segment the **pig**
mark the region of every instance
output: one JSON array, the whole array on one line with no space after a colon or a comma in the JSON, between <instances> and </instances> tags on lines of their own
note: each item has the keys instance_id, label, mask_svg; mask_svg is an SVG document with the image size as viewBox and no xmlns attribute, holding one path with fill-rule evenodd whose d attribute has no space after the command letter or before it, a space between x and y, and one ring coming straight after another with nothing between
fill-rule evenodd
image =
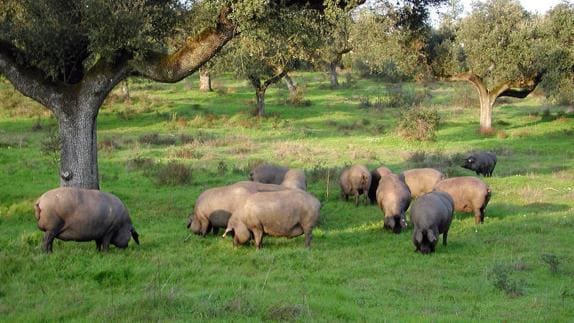
<instances>
[{"instance_id":1,"label":"pig","mask_svg":"<svg viewBox=\"0 0 574 323\"><path fill-rule=\"evenodd\" d=\"M454 177L440 181L433 190L447 192L453 198L455 211L464 212L473 212L475 217L475 224L484 223L485 209L491 197L491 190L484 182L477 178L469 176L464 177Z\"/></svg>"},{"instance_id":2,"label":"pig","mask_svg":"<svg viewBox=\"0 0 574 323\"><path fill-rule=\"evenodd\" d=\"M268 192L262 192L251 195L247 198L244 204L233 213L223 236L233 231L234 236L234 245L246 244L253 236L256 248L261 249L263 234L290 238L305 234L305 246L310 247L313 229L319 220L321 203L314 197L305 191L294 189L280 191Z\"/></svg>"},{"instance_id":3,"label":"pig","mask_svg":"<svg viewBox=\"0 0 574 323\"><path fill-rule=\"evenodd\" d=\"M482 175L485 177L491 177L497 162L497 158L495 154L490 152L476 152L467 157L461 167L471 170L475 171L477 175Z\"/></svg>"},{"instance_id":4,"label":"pig","mask_svg":"<svg viewBox=\"0 0 574 323\"><path fill-rule=\"evenodd\" d=\"M258 192L283 190L287 189L285 186L246 181L242 181L231 185L209 189L200 194L197 200L193 211L188 220L187 226L193 233L204 236L212 230L214 234L218 234L219 228L226 228L229 220L232 214L244 201L248 196Z\"/></svg>"},{"instance_id":5,"label":"pig","mask_svg":"<svg viewBox=\"0 0 574 323\"><path fill-rule=\"evenodd\" d=\"M368 199L367 195L371 184L371 175L367 168L363 165L354 165L343 170L340 177L341 196L347 201L350 194L355 196L355 205L358 206L359 202L359 196L364 193L365 197L365 203L368 203Z\"/></svg>"},{"instance_id":6,"label":"pig","mask_svg":"<svg viewBox=\"0 0 574 323\"><path fill-rule=\"evenodd\" d=\"M44 252L51 253L54 238L66 241L70 240L77 241L90 241L95 240L98 251L108 251L110 243L121 249L126 248L131 236L138 245L139 243L139 236L133 226L127 210L123 203L114 195L96 190L68 187L61 187L46 192L39 197L34 206L38 229L45 232L42 247Z\"/></svg>"},{"instance_id":7,"label":"pig","mask_svg":"<svg viewBox=\"0 0 574 323\"><path fill-rule=\"evenodd\" d=\"M408 187L406 185L396 174L387 174L381 178L377 192L377 201L380 208L384 214L384 227L389 229L398 234L407 226L406 221L405 213L410 204L411 198L411 194Z\"/></svg>"},{"instance_id":8,"label":"pig","mask_svg":"<svg viewBox=\"0 0 574 323\"><path fill-rule=\"evenodd\" d=\"M371 204L375 204L377 201L376 197L376 193L379 183L381 177L388 174L391 174L392 172L390 169L384 166L381 166L376 169L372 171L371 172L371 184L369 188L368 195L369 199L371 202Z\"/></svg>"},{"instance_id":9,"label":"pig","mask_svg":"<svg viewBox=\"0 0 574 323\"><path fill-rule=\"evenodd\" d=\"M254 168L249 175L249 180L262 183L275 184L279 185L283 180L285 175L288 170L287 168L269 164L264 164Z\"/></svg>"},{"instance_id":10,"label":"pig","mask_svg":"<svg viewBox=\"0 0 574 323\"><path fill-rule=\"evenodd\" d=\"M399 174L399 178L408 186L411 193L411 198L416 198L421 195L432 191L435 185L440 181L444 179L444 175L440 171L430 168L419 168L407 170Z\"/></svg>"},{"instance_id":11,"label":"pig","mask_svg":"<svg viewBox=\"0 0 574 323\"><path fill-rule=\"evenodd\" d=\"M282 180L281 185L291 189L300 189L306 191L307 189L307 184L306 177L303 171L295 169L290 169L285 173L283 181Z\"/></svg>"},{"instance_id":12,"label":"pig","mask_svg":"<svg viewBox=\"0 0 574 323\"><path fill-rule=\"evenodd\" d=\"M415 252L419 251L423 254L428 254L434 252L439 235L443 233L443 245L446 246L449 227L452 221L454 208L454 202L452 198L448 193L439 191L434 191L422 195L416 199L411 207L411 221L414 227L413 234L413 243L415 247Z\"/></svg>"}]
</instances>

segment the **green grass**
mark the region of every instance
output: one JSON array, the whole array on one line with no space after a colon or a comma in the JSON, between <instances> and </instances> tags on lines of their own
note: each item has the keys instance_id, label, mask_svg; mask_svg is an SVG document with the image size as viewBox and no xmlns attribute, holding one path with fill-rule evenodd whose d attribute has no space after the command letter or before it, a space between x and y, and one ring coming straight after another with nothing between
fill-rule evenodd
<instances>
[{"instance_id":1,"label":"green grass","mask_svg":"<svg viewBox=\"0 0 574 323\"><path fill-rule=\"evenodd\" d=\"M32 202L43 192L58 185L58 166L50 155L41 153L42 144L56 125L45 109L16 94L7 83L0 84L0 252L0 321L81 320L204 320L397 321L504 321L567 321L574 317L574 259L570 247L574 240L574 118L543 118L539 112L549 106L552 117L566 108L548 105L541 97L506 101L495 107L494 120L498 133L491 137L478 136L478 108L465 107L464 96L473 91L462 84L435 83L428 86L431 96L422 103L439 109L442 125L434 142L411 142L397 136L394 129L400 108L359 109L360 98L387 98L390 86L361 78L332 91L324 74L299 72L294 78L305 87L305 98L313 102L308 108L285 105L288 93L282 84L268 90L268 118L250 118L254 95L244 82L222 76L214 82L215 93L199 93L196 79L170 85L131 81L132 103L111 98L98 116L99 161L102 189L118 195L128 207L142 244L103 254L95 251L95 243L55 242L53 255L44 255L39 248L42 236L34 221ZM377 207L341 202L333 170L349 163L363 163L372 167L384 164L397 172L413 167L434 166L453 176L473 174L455 165L456 157L480 148L497 152L499 160L493 177L485 179L495 192L487 209L485 223L476 230L471 214L456 214L449 235L449 247L437 246L437 253L426 257L413 252L411 228L398 236L382 230L382 213ZM203 238L191 235L184 225L197 197L203 190L245 179L250 166L263 160L308 170L310 191L322 201L320 225L315 229L312 249L303 248L303 238L288 239L265 237L262 250L256 251L253 245L235 248L230 240L215 236ZM157 165L177 161L192 168L192 184L181 186L157 186L150 170L128 167L135 158L149 158ZM176 140L174 145L140 143L142 136L155 133ZM420 85L406 84L404 88L421 92ZM544 259L558 259L555 268ZM330 186L325 180L329 168ZM32 129L40 121L41 130Z\"/></svg>"}]
</instances>

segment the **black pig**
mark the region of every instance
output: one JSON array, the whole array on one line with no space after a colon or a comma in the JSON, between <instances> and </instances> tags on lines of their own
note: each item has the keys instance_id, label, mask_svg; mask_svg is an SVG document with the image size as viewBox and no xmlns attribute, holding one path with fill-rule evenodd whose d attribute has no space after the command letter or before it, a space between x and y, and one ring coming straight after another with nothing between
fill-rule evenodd
<instances>
[{"instance_id":1,"label":"black pig","mask_svg":"<svg viewBox=\"0 0 574 323\"><path fill-rule=\"evenodd\" d=\"M491 177L497 162L496 154L489 152L478 152L472 154L465 159L464 163L461 167L471 170L475 171L477 175L482 175L486 177Z\"/></svg>"},{"instance_id":2,"label":"black pig","mask_svg":"<svg viewBox=\"0 0 574 323\"><path fill-rule=\"evenodd\" d=\"M434 191L423 195L416 199L411 208L411 220L414 226L413 235L413 242L415 246L415 251L420 251L423 255L434 252L440 234L443 234L443 245L447 246L447 241L448 231L452 220L454 208L454 202L451 196L447 192Z\"/></svg>"}]
</instances>

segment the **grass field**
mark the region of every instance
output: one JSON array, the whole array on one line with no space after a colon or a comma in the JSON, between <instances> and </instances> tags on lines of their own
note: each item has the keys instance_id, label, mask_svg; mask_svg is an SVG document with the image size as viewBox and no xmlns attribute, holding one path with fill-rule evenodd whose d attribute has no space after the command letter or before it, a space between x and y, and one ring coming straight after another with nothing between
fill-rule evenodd
<instances>
[{"instance_id":1,"label":"grass field","mask_svg":"<svg viewBox=\"0 0 574 323\"><path fill-rule=\"evenodd\" d=\"M98 127L100 186L123 200L140 235L141 246L133 243L125 250L97 253L94 243L54 242L54 254L44 255L39 248L43 233L36 228L32 204L44 191L59 186L55 126L47 110L18 94L4 81L0 86L0 321L104 320L301 321L571 321L574 316L574 257L570 248L574 241L574 116L562 113L567 108L549 105L541 96L499 102L494 113L496 132L488 137L477 135L478 107L472 108L474 92L463 84L434 83L425 86L404 83L401 93L421 99L423 105L438 109L442 123L434 142L407 141L398 136L394 128L401 108L380 108L381 103L397 97L397 86L349 77L340 89L329 89L326 77L319 73L300 73L293 76L303 86L310 105L287 105L288 92L281 83L267 92L267 117L259 120L248 113L254 106L254 95L244 82L225 77L216 78L214 93L199 93L196 78L172 85L132 81L130 102L113 95L99 113ZM484 179L494 190L483 225L477 228L471 215L456 213L449 235L449 245L426 257L413 252L411 228L399 235L382 230L383 214L376 206L356 206L340 200L336 171L346 164L363 163L372 168L383 164L396 171L425 166L436 167L451 176L474 175L458 166L458 159L471 150L496 151L499 160L493 177ZM234 248L231 239L211 235L204 238L190 234L184 225L197 197L205 189L246 179L250 168L263 160L307 170L310 191L322 201L320 225L315 229L312 249L305 249L302 239L265 238L260 252L251 245ZM185 180L185 169L164 166L175 161L191 169L191 179L180 185L162 184L177 179Z\"/></svg>"}]
</instances>

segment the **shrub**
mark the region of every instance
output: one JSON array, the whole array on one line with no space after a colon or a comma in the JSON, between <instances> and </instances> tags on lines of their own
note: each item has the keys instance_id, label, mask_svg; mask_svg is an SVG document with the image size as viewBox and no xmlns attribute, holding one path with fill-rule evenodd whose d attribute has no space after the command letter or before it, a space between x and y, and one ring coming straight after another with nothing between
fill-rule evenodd
<instances>
[{"instance_id":1,"label":"shrub","mask_svg":"<svg viewBox=\"0 0 574 323\"><path fill-rule=\"evenodd\" d=\"M192 170L187 166L181 163L174 161L170 161L167 165L163 165L158 168L155 174L155 181L158 186L170 186L183 185L191 183L192 177Z\"/></svg>"},{"instance_id":2,"label":"shrub","mask_svg":"<svg viewBox=\"0 0 574 323\"><path fill-rule=\"evenodd\" d=\"M149 134L145 134L141 136L138 138L138 142L143 143L141 144L162 145L174 145L176 142L176 138L172 137L161 137L159 134L155 133L151 133Z\"/></svg>"},{"instance_id":3,"label":"shrub","mask_svg":"<svg viewBox=\"0 0 574 323\"><path fill-rule=\"evenodd\" d=\"M491 281L495 288L505 292L508 296L515 297L523 295L524 293L522 286L524 283L511 277L512 269L511 267L503 264L495 264L491 269L488 274L488 279Z\"/></svg>"},{"instance_id":4,"label":"shrub","mask_svg":"<svg viewBox=\"0 0 574 323\"><path fill-rule=\"evenodd\" d=\"M138 156L138 157L131 159L126 162L126 167L128 171L147 169L151 169L155 164L155 162L150 158Z\"/></svg>"},{"instance_id":5,"label":"shrub","mask_svg":"<svg viewBox=\"0 0 574 323\"><path fill-rule=\"evenodd\" d=\"M434 140L436 136L436 132L439 127L440 117L436 109L424 108L410 108L400 113L397 127L400 135L404 138L408 139L412 139L420 141L427 140Z\"/></svg>"},{"instance_id":6,"label":"shrub","mask_svg":"<svg viewBox=\"0 0 574 323\"><path fill-rule=\"evenodd\" d=\"M295 106L309 106L311 105L311 101L307 99L305 99L305 91L304 87L300 86L297 86L294 92L290 92L288 97L286 101L286 105L287 104Z\"/></svg>"},{"instance_id":7,"label":"shrub","mask_svg":"<svg viewBox=\"0 0 574 323\"><path fill-rule=\"evenodd\" d=\"M464 172L460 166L462 162L467 156L460 153L450 154L445 154L441 152L432 153L428 153L422 150L411 153L406 159L406 160L412 168L423 168L430 167L439 170L448 177L464 175Z\"/></svg>"},{"instance_id":8,"label":"shrub","mask_svg":"<svg viewBox=\"0 0 574 323\"><path fill-rule=\"evenodd\" d=\"M554 274L558 273L560 262L560 260L556 255L552 254L544 254L540 257L542 261L549 265L549 267L550 271Z\"/></svg>"},{"instance_id":9,"label":"shrub","mask_svg":"<svg viewBox=\"0 0 574 323\"><path fill-rule=\"evenodd\" d=\"M219 176L223 176L227 173L228 169L228 165L223 161L220 161L218 164L217 171L218 169L218 174Z\"/></svg>"}]
</instances>

